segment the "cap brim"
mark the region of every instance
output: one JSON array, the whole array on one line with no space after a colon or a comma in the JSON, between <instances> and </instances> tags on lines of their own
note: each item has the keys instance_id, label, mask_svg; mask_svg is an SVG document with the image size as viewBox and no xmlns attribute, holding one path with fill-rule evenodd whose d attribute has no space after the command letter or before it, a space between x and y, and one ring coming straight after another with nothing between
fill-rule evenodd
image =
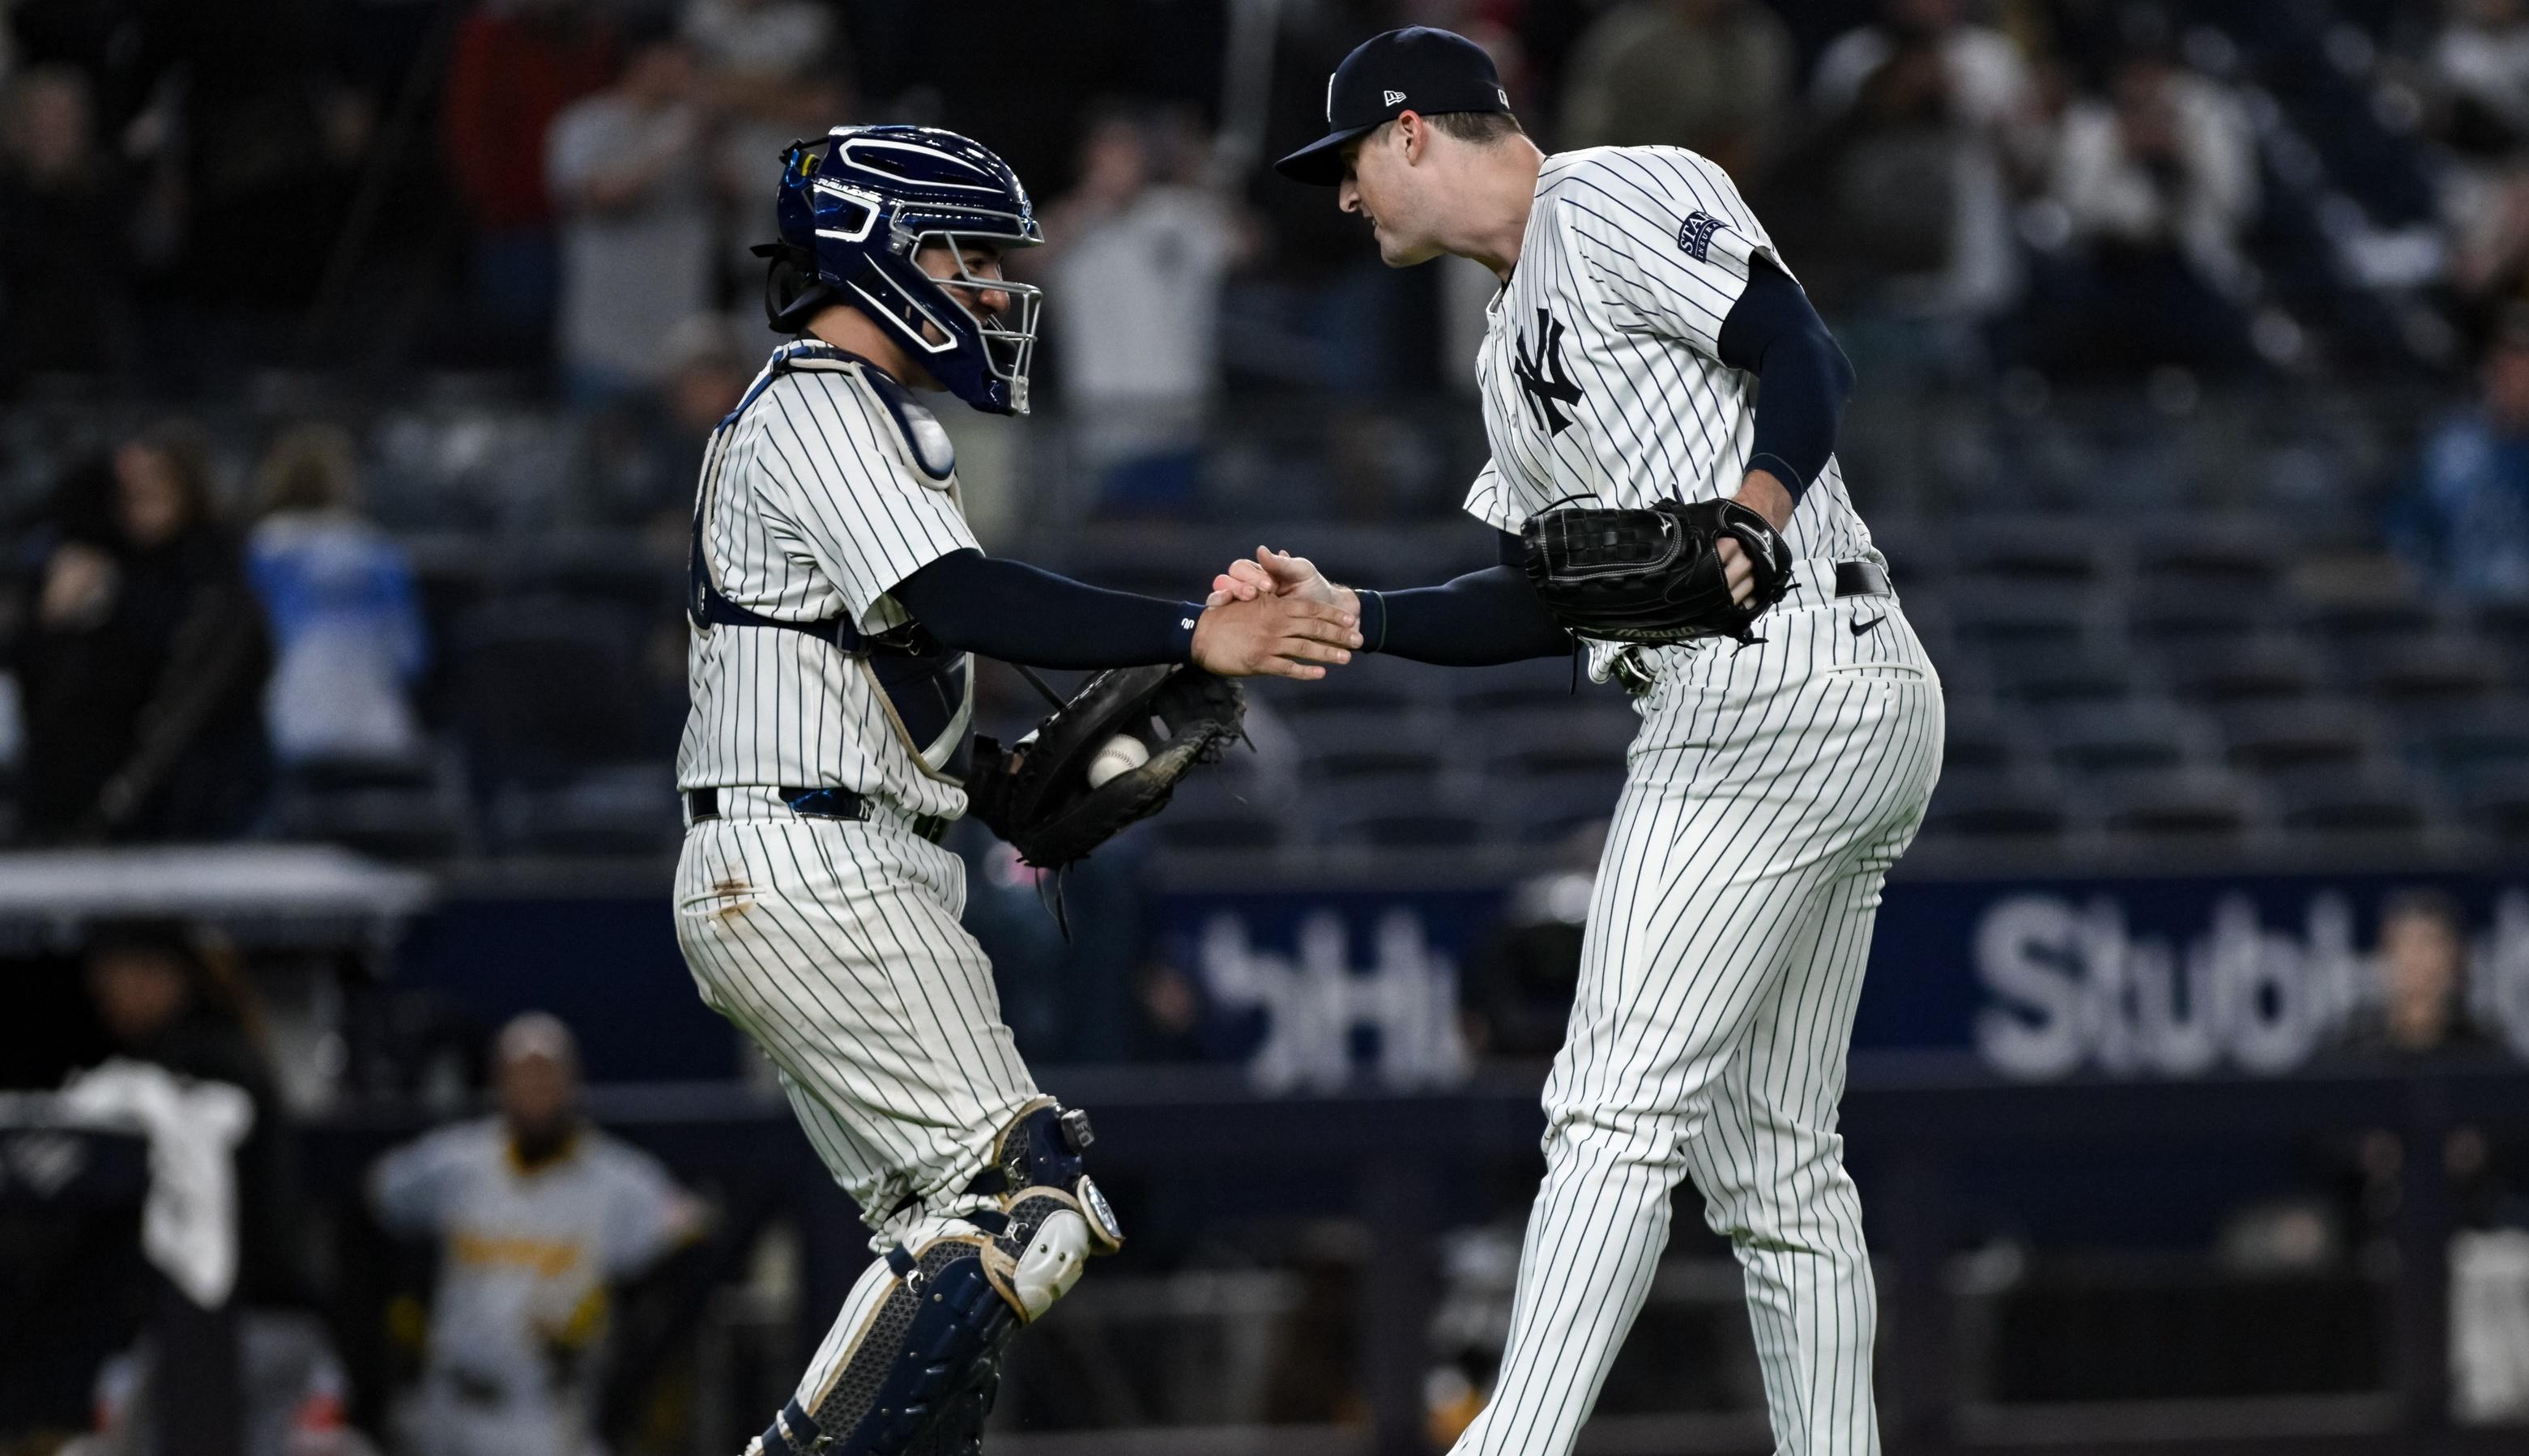
<instances>
[{"instance_id":1,"label":"cap brim","mask_svg":"<svg viewBox=\"0 0 2529 1456\"><path fill-rule=\"evenodd\" d=\"M1314 185L1334 186L1342 181L1345 170L1342 148L1349 142L1373 130L1384 122L1375 122L1369 125L1335 131L1279 159L1273 169L1288 180Z\"/></svg>"}]
</instances>

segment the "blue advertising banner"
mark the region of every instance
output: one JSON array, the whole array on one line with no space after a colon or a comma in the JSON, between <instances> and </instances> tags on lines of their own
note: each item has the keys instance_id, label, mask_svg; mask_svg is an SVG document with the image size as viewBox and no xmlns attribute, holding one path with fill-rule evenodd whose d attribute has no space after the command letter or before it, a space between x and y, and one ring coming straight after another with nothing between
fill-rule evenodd
<instances>
[{"instance_id":1,"label":"blue advertising banner","mask_svg":"<svg viewBox=\"0 0 2529 1456\"><path fill-rule=\"evenodd\" d=\"M2448 982L2465 1034L2529 1058L2529 881L2363 874L1895 882L1886 892L1856 1033L1856 1049L1971 1049L1995 1073L2025 1080L2084 1073L2148 1077L2285 1072L2332 1054L2378 1019L2389 982ZM1211 1002L1215 1052L1246 1061L1262 1088L1327 1089L1361 1077L1400 1086L1450 1081L1469 1061L1457 1014L1464 976L1504 925L1503 909L1534 886L1439 892L1292 891L1175 894L1160 902L1161 953L1193 976Z\"/></svg>"}]
</instances>

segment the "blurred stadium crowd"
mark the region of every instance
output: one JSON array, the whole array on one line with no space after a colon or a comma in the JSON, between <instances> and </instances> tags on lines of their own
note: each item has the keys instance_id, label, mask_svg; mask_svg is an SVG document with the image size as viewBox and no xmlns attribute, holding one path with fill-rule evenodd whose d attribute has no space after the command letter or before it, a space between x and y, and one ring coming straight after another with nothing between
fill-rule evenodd
<instances>
[{"instance_id":1,"label":"blurred stadium crowd","mask_svg":"<svg viewBox=\"0 0 2529 1456\"><path fill-rule=\"evenodd\" d=\"M670 761L683 714L685 520L703 441L769 350L757 259L781 143L841 121L937 121L998 148L1037 190L1049 244L1017 263L1049 289L1037 419L1010 423L943 409L981 539L1092 580L1184 598L1262 538L1372 586L1488 564L1493 543L1455 509L1482 455L1471 362L1491 279L1472 264L1385 271L1357 224L1261 165L1319 130L1323 77L1359 38L1392 24L1446 25L1484 42L1542 146L1676 142L1732 170L1858 369L1843 460L1950 697L1948 761L1916 862L2109 869L2320 863L2480 868L2529 846L2529 4L2519 0L1078 0L941 6L898 0L0 0L0 830L22 847L308 839L477 876L656 871L680 835ZM1621 782L1632 710L1558 663L1450 673L1380 659L1298 692L1258 686L1249 754L1071 880L1069 936L1044 912L1045 886L971 825L958 841L1020 1046L1049 1064L1221 1060L1200 978L1153 956L1145 901L1161 866L1197 879L1344 862L1521 881L1464 975L1448 1063L1551 1055L1569 999L1593 832ZM130 925L87 946L80 986L115 1049L280 1102L250 997L184 932ZM2378 918L2380 984L2334 1035L2339 1062L2409 1067L2491 1039L2469 1016L2466 910L2428 890L2391 898ZM2251 1266L2320 1223L2359 1254L2388 1239L2405 1174L2374 1131L2300 1149L2323 1193L2231 1228ZM1360 1254L1320 1257L1300 1240L1264 1406L1352 1420L1322 1300ZM620 1280L670 1270L701 1234L664 1174L618 1148L574 1213L618 1222ZM295 1310L315 1298L290 1221L298 1178L277 1136L248 1150L244 1302ZM567 1146L578 1066L566 1031L531 1020L492 1055L516 1146ZM438 1238L433 1190L507 1146L486 1122L396 1155L367 1187L379 1228ZM2463 1126L2448 1145L2471 1220L2518 1222L2502 1140ZM589 1278L546 1281L533 1359L569 1365L592 1337ZM340 1432L340 1365L273 1333L309 1430ZM1482 1326L1510 1256L1480 1238L1452 1257L1452 1318ZM473 1047L395 1087L453 1105L483 1071ZM399 1286L345 1258L331 1300L386 1304ZM987 727L1033 719L1026 688L987 672ZM2529 1376L2488 1411L2529 1411ZM1155 1196L1153 1222L1202 1220Z\"/></svg>"},{"instance_id":2,"label":"blurred stadium crowd","mask_svg":"<svg viewBox=\"0 0 2529 1456\"><path fill-rule=\"evenodd\" d=\"M2512 0L2373 3L1537 3L997 6L963 23L885 2L273 0L222 17L149 0L16 0L8 7L0 307L17 702L18 835L33 842L268 833L339 838L398 857L657 851L673 841L661 769L679 716L675 559L700 442L772 340L754 315L768 181L782 140L839 120L937 119L999 145L1041 191L1050 245L1025 262L1053 290L1046 420L958 420L969 507L986 533L1094 577L1182 595L1267 523L1369 581L1407 580L1482 550L1480 533L1437 529L1475 466L1470 342L1489 282L1471 264L1387 273L1322 196L1268 181L1255 162L1312 127L1318 78L1356 35L1397 20L1454 24L1495 48L1522 114L1548 147L1675 141L1730 165L1837 328L1864 382L1844 453L1953 695L1954 746L1931 834L2087 848L2172 839L2212 847L2343 834L2447 842L2529 834L2529 20ZM1336 711L1292 738L1300 772L1360 782L1327 822L1170 821L1188 841L1430 843L1554 828L1603 803L1624 736L1469 732L1542 677L1445 690L1385 672L1306 705L1411 710L1372 751Z\"/></svg>"}]
</instances>

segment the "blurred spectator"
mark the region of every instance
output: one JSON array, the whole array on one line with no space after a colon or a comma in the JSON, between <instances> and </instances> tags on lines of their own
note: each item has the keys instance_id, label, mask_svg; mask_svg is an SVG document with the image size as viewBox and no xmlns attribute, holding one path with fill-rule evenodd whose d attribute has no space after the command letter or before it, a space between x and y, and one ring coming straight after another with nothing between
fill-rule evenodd
<instances>
[{"instance_id":1,"label":"blurred spectator","mask_svg":"<svg viewBox=\"0 0 2529 1456\"><path fill-rule=\"evenodd\" d=\"M1964 23L1962 0L1887 0L1883 23L1847 32L1822 53L1812 78L1812 99L1824 129L1806 166L1785 168L1785 174L1818 182L1826 217L1813 220L1823 282L1892 319L1933 323L1980 321L2011 304L2020 284L2011 218L2014 170L2030 166L2045 144L2029 68L2012 41L1996 29Z\"/></svg>"},{"instance_id":2,"label":"blurred spectator","mask_svg":"<svg viewBox=\"0 0 2529 1456\"><path fill-rule=\"evenodd\" d=\"M1100 482L1103 505L1127 513L1181 511L1189 506L1197 485L1200 435L1216 382L1216 344L1222 282L1245 248L1241 229L1227 202L1190 176L1199 162L1199 143L1186 127L1159 127L1134 115L1110 114L1093 124L1082 145L1079 185L1046 213L1047 245L1022 262L1049 280L1059 376L1084 472Z\"/></svg>"},{"instance_id":3,"label":"blurred spectator","mask_svg":"<svg viewBox=\"0 0 2529 1456\"><path fill-rule=\"evenodd\" d=\"M2081 275L2050 301L2052 334L2040 347L2052 361L2132 373L2163 363L2216 370L2247 361L2245 323L2237 303L2246 271L2239 245L2259 207L2254 138L2243 107L2225 85L2178 66L2159 44L2143 44L2116 70L2108 96L2076 99L2064 115L2049 191Z\"/></svg>"},{"instance_id":4,"label":"blurred spectator","mask_svg":"<svg viewBox=\"0 0 2529 1456\"><path fill-rule=\"evenodd\" d=\"M2438 137L2448 165L2438 169L2441 212L2452 242L2450 282L2471 312L2492 300L2520 296L2529 282L2529 7L2520 0L2455 0L2448 26L2436 39L2427 58L2428 81L2434 93Z\"/></svg>"},{"instance_id":5,"label":"blurred spectator","mask_svg":"<svg viewBox=\"0 0 2529 1456\"><path fill-rule=\"evenodd\" d=\"M635 395L663 382L663 343L679 322L710 307L713 219L699 107L693 101L694 64L690 43L662 31L633 44L622 78L610 89L569 106L554 123L547 153L548 182L565 223L562 309L558 338L566 394L581 406L600 406Z\"/></svg>"},{"instance_id":6,"label":"blurred spectator","mask_svg":"<svg viewBox=\"0 0 2529 1456\"><path fill-rule=\"evenodd\" d=\"M2467 1004L2467 945L2458 905L2443 892L2412 889L2390 897L2383 907L2375 960L2376 999L2367 999L2348 1022L2342 1049L2349 1055L2370 1060L2400 1061L2486 1048L2495 1044L2470 1020Z\"/></svg>"},{"instance_id":7,"label":"blurred spectator","mask_svg":"<svg viewBox=\"0 0 2529 1456\"><path fill-rule=\"evenodd\" d=\"M264 516L251 533L247 549L252 580L271 622L277 663L265 695L266 721L276 755L286 765L313 761L408 762L421 751L420 729L405 694L424 664L426 646L410 564L404 548L358 513L356 469L350 439L334 426L301 425L276 440L258 472Z\"/></svg>"},{"instance_id":8,"label":"blurred spectator","mask_svg":"<svg viewBox=\"0 0 2529 1456\"><path fill-rule=\"evenodd\" d=\"M89 88L81 75L63 66L34 67L9 84L0 99L0 392L30 372L95 373L112 358L111 314L124 290L118 271L122 250L94 142Z\"/></svg>"},{"instance_id":9,"label":"blurred spectator","mask_svg":"<svg viewBox=\"0 0 2529 1456\"><path fill-rule=\"evenodd\" d=\"M846 118L850 101L831 9L808 0L687 0L682 17L682 33L693 44L702 73L702 93L719 120L714 152L726 201L720 244L726 271L752 293L761 282L764 264L747 249L771 236L771 201L781 156L790 140L820 134Z\"/></svg>"},{"instance_id":10,"label":"blurred spectator","mask_svg":"<svg viewBox=\"0 0 2529 1456\"><path fill-rule=\"evenodd\" d=\"M451 60L442 122L446 158L473 226L473 285L487 322L530 338L538 348L559 289L559 272L545 170L547 136L564 108L603 87L615 73L616 47L611 28L585 0L487 0L460 24Z\"/></svg>"},{"instance_id":11,"label":"blurred spectator","mask_svg":"<svg viewBox=\"0 0 2529 1456\"><path fill-rule=\"evenodd\" d=\"M245 832L261 805L268 767L259 702L270 659L266 634L234 540L211 516L205 451L188 434L164 432L121 445L108 466L79 471L66 483L55 527L12 651L24 702L27 745L22 806L27 831L37 840L216 839Z\"/></svg>"},{"instance_id":12,"label":"blurred spectator","mask_svg":"<svg viewBox=\"0 0 2529 1456\"><path fill-rule=\"evenodd\" d=\"M93 1008L121 1059L72 1083L69 1098L99 1103L151 1072L172 1073L187 1090L215 1084L242 1094L248 1112L233 1154L235 1277L225 1304L237 1313L234 1357L241 1375L240 1444L243 1456L312 1456L342 1448L345 1382L321 1321L292 1116L280 1093L255 998L228 957L204 953L181 926L160 922L122 922L99 927L86 952L86 981ZM166 1448L152 1439L154 1422L179 1410L183 1389L155 1389L159 1350L147 1342L132 1357L111 1366L100 1381L100 1441L88 1449L107 1455ZM153 1136L178 1130L142 1116ZM181 1221L192 1210L170 1210Z\"/></svg>"},{"instance_id":13,"label":"blurred spectator","mask_svg":"<svg viewBox=\"0 0 2529 1456\"><path fill-rule=\"evenodd\" d=\"M510 1021L494 1048L500 1116L440 1130L382 1158L370 1174L371 1203L381 1222L398 1235L435 1240L443 1252L410 1447L423 1456L590 1456L602 1449L595 1434L591 1378L607 1327L611 1292L700 1233L699 1210L653 1158L599 1131L581 1116L576 1044L564 1022L534 1012Z\"/></svg>"},{"instance_id":14,"label":"blurred spectator","mask_svg":"<svg viewBox=\"0 0 2529 1456\"><path fill-rule=\"evenodd\" d=\"M204 955L181 925L151 921L108 924L92 935L86 958L86 982L97 1015L120 1056L164 1067L180 1076L235 1086L246 1094L255 1114L237 1151L239 1265L235 1298L248 1307L305 1307L314 1302L316 1284L302 1225L296 1133L273 1071L258 1004L229 957Z\"/></svg>"},{"instance_id":15,"label":"blurred spectator","mask_svg":"<svg viewBox=\"0 0 2529 1456\"><path fill-rule=\"evenodd\" d=\"M1792 82L1792 40L1780 17L1755 0L1631 0L1602 16L1581 39L1565 69L1562 143L1566 148L1658 143L1687 147L1713 159L1747 189L1762 166L1784 117Z\"/></svg>"},{"instance_id":16,"label":"blurred spectator","mask_svg":"<svg viewBox=\"0 0 2529 1456\"><path fill-rule=\"evenodd\" d=\"M2529 314L2516 313L2487 351L2481 374L2481 399L2476 406L2442 423L2423 447L2418 482L2399 503L2396 536L2411 561L2458 596L2478 599L2529 599Z\"/></svg>"}]
</instances>

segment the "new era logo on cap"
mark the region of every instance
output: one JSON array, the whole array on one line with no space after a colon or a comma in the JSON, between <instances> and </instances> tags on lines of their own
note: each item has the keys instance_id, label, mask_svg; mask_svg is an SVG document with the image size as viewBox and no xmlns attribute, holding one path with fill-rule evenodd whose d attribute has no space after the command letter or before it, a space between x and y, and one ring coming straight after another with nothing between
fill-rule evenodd
<instances>
[{"instance_id":1,"label":"new era logo on cap","mask_svg":"<svg viewBox=\"0 0 2529 1456\"><path fill-rule=\"evenodd\" d=\"M1390 89L1382 91L1382 99L1384 104L1392 106L1402 103L1406 98L1405 92Z\"/></svg>"}]
</instances>

